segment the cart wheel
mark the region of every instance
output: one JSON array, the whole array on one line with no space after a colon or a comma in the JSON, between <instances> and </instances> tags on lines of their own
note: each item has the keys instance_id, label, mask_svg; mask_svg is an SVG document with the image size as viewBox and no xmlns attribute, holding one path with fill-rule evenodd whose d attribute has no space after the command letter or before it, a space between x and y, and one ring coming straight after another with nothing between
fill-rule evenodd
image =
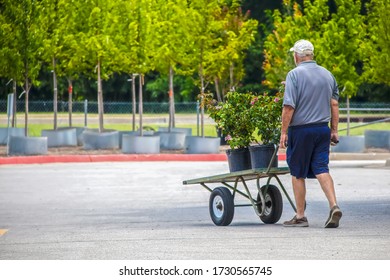
<instances>
[{"instance_id":1,"label":"cart wheel","mask_svg":"<svg viewBox=\"0 0 390 280\"><path fill-rule=\"evenodd\" d=\"M268 185L267 193L264 195L265 203L265 209L263 215L259 217L264 223L269 224L273 224L279 221L280 218L282 214L283 208L283 202L281 194L279 190L276 186L272 185ZM259 193L257 197L258 204L257 206L260 213L262 212L262 204ZM262 186L261 190L264 194L264 188L265 190L266 186Z\"/></svg>"},{"instance_id":2,"label":"cart wheel","mask_svg":"<svg viewBox=\"0 0 390 280\"><path fill-rule=\"evenodd\" d=\"M233 219L234 213L234 200L232 195L230 191L225 187L216 187L212 192L210 196L209 203L209 210L211 218L215 225L220 226L226 226L230 224Z\"/></svg>"}]
</instances>

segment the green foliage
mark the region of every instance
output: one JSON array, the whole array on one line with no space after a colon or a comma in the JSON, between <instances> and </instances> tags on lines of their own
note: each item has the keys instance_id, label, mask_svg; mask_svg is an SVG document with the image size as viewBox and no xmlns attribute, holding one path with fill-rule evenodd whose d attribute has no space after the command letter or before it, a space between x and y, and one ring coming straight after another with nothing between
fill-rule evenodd
<instances>
[{"instance_id":1,"label":"green foliage","mask_svg":"<svg viewBox=\"0 0 390 280\"><path fill-rule=\"evenodd\" d=\"M233 149L248 147L251 142L255 141L254 133L254 124L251 120L251 111L253 95L249 93L228 92L225 102L216 103L215 100L208 99L207 108L210 116L215 122L221 131L229 145Z\"/></svg>"},{"instance_id":2,"label":"green foliage","mask_svg":"<svg viewBox=\"0 0 390 280\"><path fill-rule=\"evenodd\" d=\"M17 20L16 20L18 13L17 6L10 5L10 1L5 1L2 3L3 5L0 15L0 76L5 77L8 79L19 79L19 82L23 78L20 74L20 70L23 69L23 62L20 49L18 49L18 41L14 37L13 31L16 30L17 24Z\"/></svg>"},{"instance_id":3,"label":"green foliage","mask_svg":"<svg viewBox=\"0 0 390 280\"><path fill-rule=\"evenodd\" d=\"M118 49L117 55L109 58L113 61L113 66L116 72L128 74L137 73L138 66L141 62L141 58L139 56L140 36L139 11L140 7L138 6L139 1L131 0L117 0L113 8L113 24L112 28L115 32L112 32L112 37Z\"/></svg>"},{"instance_id":4,"label":"green foliage","mask_svg":"<svg viewBox=\"0 0 390 280\"><path fill-rule=\"evenodd\" d=\"M156 18L153 24L153 28L155 31L155 44L153 50L153 56L155 60L155 67L160 73L168 75L169 73L169 68L172 67L176 73L186 74L189 69L191 57L188 55L192 49L195 41L191 32L193 27L194 23L188 20L191 10L187 8L187 1L179 0L157 0L154 8L156 12Z\"/></svg>"},{"instance_id":5,"label":"green foliage","mask_svg":"<svg viewBox=\"0 0 390 280\"><path fill-rule=\"evenodd\" d=\"M76 55L81 58L80 63L83 73L96 80L96 66L100 61L102 79L108 79L115 69L114 64L115 60L110 60L117 55L118 49L113 39L114 29L113 31L114 19L114 2L110 0L100 0L98 1L87 1L81 5L83 5L79 15L77 16L86 17L77 22L78 42L79 46L76 50Z\"/></svg>"},{"instance_id":6,"label":"green foliage","mask_svg":"<svg viewBox=\"0 0 390 280\"><path fill-rule=\"evenodd\" d=\"M115 52L111 52L110 58L116 71L129 74L136 73L145 74L155 69L156 65L154 59L154 49L156 45L156 28L152 25L157 19L156 10L153 4L156 1L148 0L119 0L114 3L112 14L113 21L110 27L112 37L115 47Z\"/></svg>"},{"instance_id":7,"label":"green foliage","mask_svg":"<svg viewBox=\"0 0 390 280\"><path fill-rule=\"evenodd\" d=\"M166 101L169 89L168 82L168 77L165 75L156 74L152 76L150 72L150 78L145 86L146 91L149 92L149 98L156 101L162 101L160 102ZM173 80L174 86L174 91L180 94L175 94L175 102L190 101L194 100L193 95L194 97L198 91L194 87L193 81L191 77L179 75L175 75Z\"/></svg>"},{"instance_id":8,"label":"green foliage","mask_svg":"<svg viewBox=\"0 0 390 280\"><path fill-rule=\"evenodd\" d=\"M365 39L365 29L363 23L363 17L360 13L361 7L361 0L335 0L337 7L337 13L332 14L330 20L322 24L321 28L322 39L318 41L318 54L316 55L318 63L333 73L339 86L341 96L350 98L356 95L359 87L363 81L361 75L358 71L358 64L362 59L361 51L360 49Z\"/></svg>"},{"instance_id":9,"label":"green foliage","mask_svg":"<svg viewBox=\"0 0 390 280\"><path fill-rule=\"evenodd\" d=\"M300 35L299 32L298 24L302 16L301 11L296 3L290 3L293 1L284 1L284 13L282 13L278 10L276 10L272 13L273 21L273 29L271 33L267 34L264 44L264 48L263 53L264 57L263 68L265 75L264 85L270 88L276 88L278 84L281 80L284 80L287 73L293 66L293 61L288 51Z\"/></svg>"},{"instance_id":10,"label":"green foliage","mask_svg":"<svg viewBox=\"0 0 390 280\"><path fill-rule=\"evenodd\" d=\"M212 58L211 53L216 50L216 47L222 39L219 35L222 30L222 22L217 20L216 17L219 17L221 13L221 7L218 2L214 0L210 1L206 0L195 0L190 2L189 8L191 12L189 14L189 20L195 24L192 25L191 34L194 41L193 49L190 54L192 59L191 63L193 71L198 74L197 85L202 93L204 93L205 87L205 75L206 77L205 68L213 61Z\"/></svg>"},{"instance_id":11,"label":"green foliage","mask_svg":"<svg viewBox=\"0 0 390 280\"><path fill-rule=\"evenodd\" d=\"M212 99L209 95L206 101L209 115L215 122L221 131L232 150L233 149L248 147L251 143L256 142L260 138L263 144L267 144L278 143L280 136L281 118L283 98L283 90L273 95L265 93L261 94L230 92L226 95L226 99L223 103Z\"/></svg>"},{"instance_id":12,"label":"green foliage","mask_svg":"<svg viewBox=\"0 0 390 280\"><path fill-rule=\"evenodd\" d=\"M258 95L252 98L250 112L251 117L251 121L255 127L255 132L260 138L263 144L274 144L279 142L280 136L281 122L281 118L283 103L283 92L284 86L282 86L280 91L273 95L266 93Z\"/></svg>"},{"instance_id":13,"label":"green foliage","mask_svg":"<svg viewBox=\"0 0 390 280\"><path fill-rule=\"evenodd\" d=\"M360 73L358 71L358 63L362 58L359 49L362 44L365 35L363 23L363 16L360 14L361 2L352 0L335 0L337 8L336 13L330 14L327 0L304 0L302 9L295 1L284 0L286 11L283 15L278 11L273 13L275 30L267 36L264 52L265 56L264 70L266 74L266 80L264 83L271 88L275 88L278 82L284 78L289 70L293 67L291 55L288 51L297 39L306 39L311 41L315 47L315 59L318 63L331 71L334 75L340 87L342 96L351 96L356 95L358 88L362 82Z\"/></svg>"},{"instance_id":14,"label":"green foliage","mask_svg":"<svg viewBox=\"0 0 390 280\"><path fill-rule=\"evenodd\" d=\"M294 65L292 57L288 50L296 40L304 38L313 42L317 62L332 71L344 95L353 96L363 81L374 86L361 85L360 92L367 99L373 90L380 88L384 84L390 85L388 74L390 68L389 1L379 0L362 1L346 0L288 0L266 1L214 0L87 0L83 1L71 0L2 0L1 4L0 23L0 77L17 80L19 85L26 84L26 76L29 85L38 85L43 76L47 80L44 85L50 84L51 75L38 75L39 71L52 71L52 57L56 59L55 71L60 76L73 80L82 77L81 84L94 84L96 80L96 65L99 57L102 65L102 79L113 78L113 73L148 73L157 69L161 74L166 75L171 64L176 73L193 79L200 90L211 90L210 85L215 84L222 95L234 87L244 92L250 90L259 92L264 89L277 89L279 83ZM273 9L271 22L263 15L266 8ZM42 93L51 87L35 88L40 93L36 96L51 96ZM361 9L361 2L368 2L366 16ZM79 98L83 99L91 94L78 91ZM379 94L379 89L374 99L383 99L386 93ZM195 97L194 90L187 90L180 93L192 92L191 97ZM260 25L266 28L256 33ZM267 79L260 85L263 75ZM91 85L84 88L92 89L96 85ZM115 89L104 90L111 94ZM276 10L283 3L283 9ZM251 77L244 77L250 71ZM75 92L78 85L75 80ZM251 88L246 85L252 83Z\"/></svg>"},{"instance_id":15,"label":"green foliage","mask_svg":"<svg viewBox=\"0 0 390 280\"><path fill-rule=\"evenodd\" d=\"M42 29L45 27L40 24L38 17L41 5L38 1L30 0L24 0L18 1L6 0L2 2L2 9L0 17L0 22L1 26L0 31L0 70L0 75L16 80L20 84L24 84L25 91L28 92L32 84L37 84L40 82L37 79L41 66L40 62L43 50L42 45Z\"/></svg>"},{"instance_id":16,"label":"green foliage","mask_svg":"<svg viewBox=\"0 0 390 280\"><path fill-rule=\"evenodd\" d=\"M368 14L367 19L367 34L370 34L370 40L366 40L361 46L361 49L364 55L364 79L369 82L377 84L382 83L390 87L390 78L388 74L390 70L390 2L381 0L371 0L367 5Z\"/></svg>"},{"instance_id":17,"label":"green foliage","mask_svg":"<svg viewBox=\"0 0 390 280\"><path fill-rule=\"evenodd\" d=\"M233 1L232 5L223 7L221 13L216 20L221 22L221 29L219 32L219 39L218 44L214 46L213 50L206 55L206 62L204 70L206 78L211 82L218 78L220 84L224 86L221 92L225 92L237 86L244 76L244 67L243 63L247 50L255 40L258 24L256 20L249 18L249 13L244 14L238 4L239 1Z\"/></svg>"},{"instance_id":18,"label":"green foliage","mask_svg":"<svg viewBox=\"0 0 390 280\"><path fill-rule=\"evenodd\" d=\"M254 41L257 30L257 21L249 18L247 13L243 13L240 7L241 1L236 0L232 1L217 1L197 0L191 2L190 7L191 11L189 19L193 22L191 34L195 43L192 52L193 59L192 63L193 69L197 71L198 75L197 85L203 93L207 85L213 83L217 80L223 86L222 91L230 89L236 85L242 80L244 73L243 61L245 57L245 52Z\"/></svg>"},{"instance_id":19,"label":"green foliage","mask_svg":"<svg viewBox=\"0 0 390 280\"><path fill-rule=\"evenodd\" d=\"M273 32L269 33L264 44L264 53L265 59L263 64L263 68L265 72L266 80L262 83L272 89L277 89L279 85L280 81L284 80L287 74L294 66L293 56L289 50L297 40L302 39L310 40L314 44L316 53L321 44L320 41L322 36L321 29L322 24L328 19L328 11L327 0L317 0L313 1L307 0L303 0L304 13L296 1L288 0L284 0L284 10L282 14L279 10L275 10L272 15L274 20L274 27Z\"/></svg>"}]
</instances>

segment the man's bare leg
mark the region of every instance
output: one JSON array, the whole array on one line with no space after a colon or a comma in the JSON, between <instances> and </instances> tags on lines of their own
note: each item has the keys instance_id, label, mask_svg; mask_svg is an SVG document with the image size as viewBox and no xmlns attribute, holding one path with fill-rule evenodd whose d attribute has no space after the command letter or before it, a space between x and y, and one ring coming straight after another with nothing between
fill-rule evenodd
<instances>
[{"instance_id":1,"label":"man's bare leg","mask_svg":"<svg viewBox=\"0 0 390 280\"><path fill-rule=\"evenodd\" d=\"M342 213L340 209L337 205L337 202L335 192L334 183L332 178L329 173L325 173L317 175L316 176L328 200L330 209L329 217L325 223L325 228L335 228L339 227L339 222L342 216Z\"/></svg>"},{"instance_id":2,"label":"man's bare leg","mask_svg":"<svg viewBox=\"0 0 390 280\"><path fill-rule=\"evenodd\" d=\"M296 215L298 219L299 219L305 216L305 202L306 192L305 179L301 178L297 179L296 177L292 176L292 181L293 189L296 205L297 210Z\"/></svg>"},{"instance_id":3,"label":"man's bare leg","mask_svg":"<svg viewBox=\"0 0 390 280\"><path fill-rule=\"evenodd\" d=\"M334 185L333 179L329 173L324 173L316 175L316 176L319 182L324 193L328 200L330 209L336 205L337 205L337 203Z\"/></svg>"}]
</instances>

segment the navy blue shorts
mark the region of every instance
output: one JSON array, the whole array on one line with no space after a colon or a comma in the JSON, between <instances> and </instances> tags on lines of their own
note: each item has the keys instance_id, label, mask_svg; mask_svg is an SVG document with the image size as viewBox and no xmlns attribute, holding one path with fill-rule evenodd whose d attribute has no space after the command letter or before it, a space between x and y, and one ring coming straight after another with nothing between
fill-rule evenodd
<instances>
[{"instance_id":1,"label":"navy blue shorts","mask_svg":"<svg viewBox=\"0 0 390 280\"><path fill-rule=\"evenodd\" d=\"M329 173L328 163L329 165L329 154L331 133L327 123L322 123L318 124L312 124L300 126L289 127L288 132L288 145L286 154L287 158L287 162L290 169L290 174L297 178L316 178L316 174Z\"/></svg>"}]
</instances>

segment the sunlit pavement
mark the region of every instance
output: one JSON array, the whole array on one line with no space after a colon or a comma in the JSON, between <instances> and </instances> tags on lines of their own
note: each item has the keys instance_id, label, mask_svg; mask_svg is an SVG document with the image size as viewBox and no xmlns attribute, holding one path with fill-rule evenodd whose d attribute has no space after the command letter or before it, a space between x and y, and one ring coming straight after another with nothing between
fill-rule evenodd
<instances>
[{"instance_id":1,"label":"sunlit pavement","mask_svg":"<svg viewBox=\"0 0 390 280\"><path fill-rule=\"evenodd\" d=\"M208 259L390 259L390 168L385 166L386 159L372 160L332 161L330 166L343 216L339 229L324 229L323 225L328 216L328 204L316 180L307 180L307 216L310 224L309 228L283 228L282 222L294 216L293 210L284 196L284 210L280 221L273 225L264 225L251 207L236 208L232 225L225 227L216 227L210 219L208 205L210 193L199 185L182 185L183 180L225 173L229 170L226 161L151 161L71 163L22 164L0 165L0 259ZM292 197L290 175L283 175L279 177ZM281 161L279 166L285 166L285 162Z\"/></svg>"}]
</instances>

